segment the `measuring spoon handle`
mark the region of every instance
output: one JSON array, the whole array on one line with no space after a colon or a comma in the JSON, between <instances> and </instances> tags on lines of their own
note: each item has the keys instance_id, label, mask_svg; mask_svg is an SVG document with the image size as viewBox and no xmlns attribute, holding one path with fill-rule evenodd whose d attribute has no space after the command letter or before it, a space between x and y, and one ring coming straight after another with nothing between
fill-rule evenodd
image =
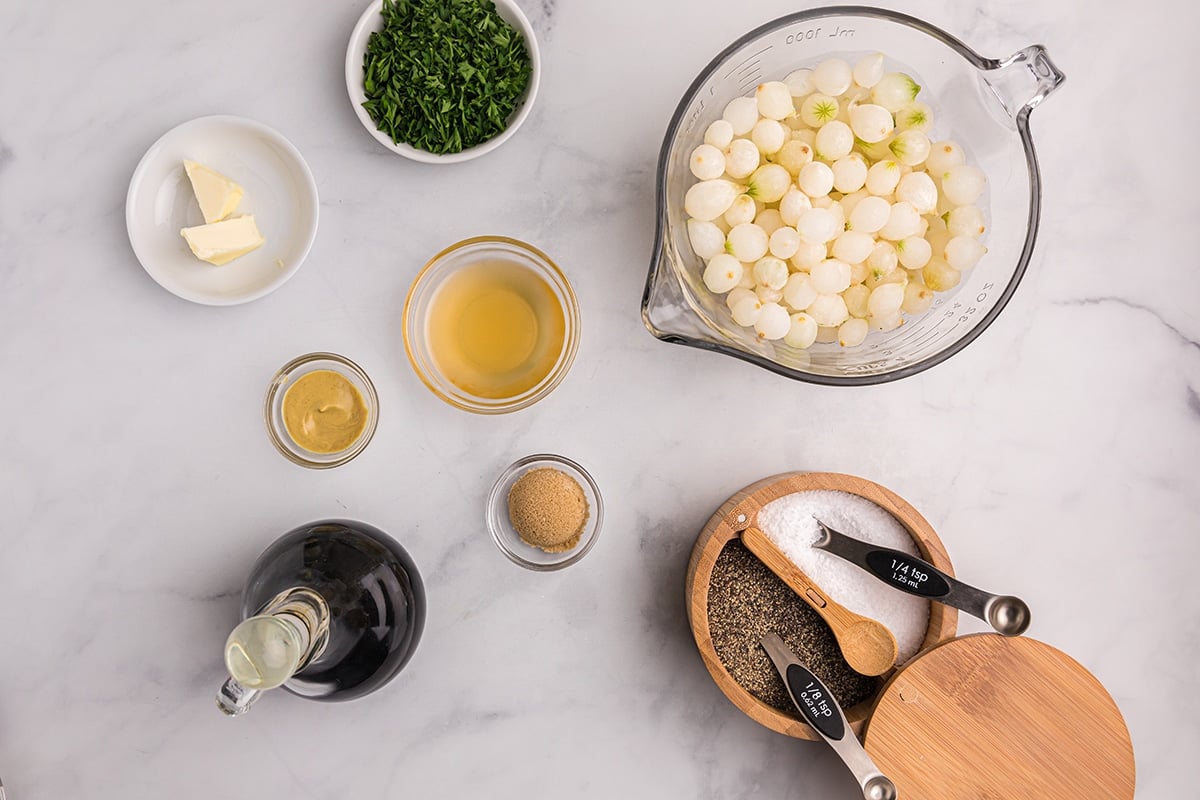
<instances>
[{"instance_id":1,"label":"measuring spoon handle","mask_svg":"<svg viewBox=\"0 0 1200 800\"><path fill-rule=\"evenodd\" d=\"M812 546L838 556L860 567L888 585L912 595L935 600L987 621L1006 635L1016 635L1028 627L1028 609L1016 598L988 593L960 581L940 570L925 560L894 549L877 546L843 534L817 519L822 535ZM1015 625L1010 623L1005 630L1000 630L1004 626L997 623L995 611L998 604L1005 607L1010 604L1020 604L1024 611L1023 627L1018 631Z\"/></svg>"},{"instance_id":2,"label":"measuring spoon handle","mask_svg":"<svg viewBox=\"0 0 1200 800\"><path fill-rule=\"evenodd\" d=\"M881 675L894 665L898 654L898 648L893 634L887 627L877 621L858 614L833 600L801 570L759 529L751 527L741 532L743 545L822 617L830 627L849 665L862 674L870 676Z\"/></svg>"},{"instance_id":3,"label":"measuring spoon handle","mask_svg":"<svg viewBox=\"0 0 1200 800\"><path fill-rule=\"evenodd\" d=\"M893 783L879 770L851 730L837 700L820 679L807 669L776 634L772 633L764 637L760 643L769 656L783 681L794 704L805 720L836 753L855 776L866 799L894 800L897 794Z\"/></svg>"}]
</instances>

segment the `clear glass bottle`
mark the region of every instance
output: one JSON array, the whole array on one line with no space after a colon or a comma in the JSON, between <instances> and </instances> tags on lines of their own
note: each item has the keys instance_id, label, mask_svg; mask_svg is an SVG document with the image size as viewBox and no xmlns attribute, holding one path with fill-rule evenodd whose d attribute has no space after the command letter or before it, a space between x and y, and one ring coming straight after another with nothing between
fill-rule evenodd
<instances>
[{"instance_id":1,"label":"clear glass bottle","mask_svg":"<svg viewBox=\"0 0 1200 800\"><path fill-rule=\"evenodd\" d=\"M243 621L232 631L225 646L225 662L231 676L219 690L216 704L231 717L245 713L263 692L279 686L306 698L327 701L349 700L368 694L390 681L407 664L421 637L425 615L425 595L421 578L411 558L398 543L378 529L360 522L328 520L299 527L280 538L261 555L250 572L243 596Z\"/></svg>"}]
</instances>

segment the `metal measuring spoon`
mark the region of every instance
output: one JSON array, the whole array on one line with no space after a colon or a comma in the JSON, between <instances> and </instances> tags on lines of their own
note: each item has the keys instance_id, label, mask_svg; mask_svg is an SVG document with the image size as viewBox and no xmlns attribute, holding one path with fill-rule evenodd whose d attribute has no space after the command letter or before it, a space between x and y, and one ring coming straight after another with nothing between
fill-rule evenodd
<instances>
[{"instance_id":1,"label":"metal measuring spoon","mask_svg":"<svg viewBox=\"0 0 1200 800\"><path fill-rule=\"evenodd\" d=\"M876 546L838 532L817 519L822 535L813 546L847 560L872 574L884 583L910 594L938 601L986 621L999 633L1006 636L1018 636L1026 631L1031 621L1031 612L1026 603L1015 596L990 594L955 579L924 560L893 549Z\"/></svg>"},{"instance_id":2,"label":"metal measuring spoon","mask_svg":"<svg viewBox=\"0 0 1200 800\"><path fill-rule=\"evenodd\" d=\"M764 636L760 643L771 659L784 683L793 702L806 721L832 748L855 776L866 800L894 800L898 797L895 785L879 770L851 730L837 700L818 678L806 668L775 633Z\"/></svg>"}]
</instances>

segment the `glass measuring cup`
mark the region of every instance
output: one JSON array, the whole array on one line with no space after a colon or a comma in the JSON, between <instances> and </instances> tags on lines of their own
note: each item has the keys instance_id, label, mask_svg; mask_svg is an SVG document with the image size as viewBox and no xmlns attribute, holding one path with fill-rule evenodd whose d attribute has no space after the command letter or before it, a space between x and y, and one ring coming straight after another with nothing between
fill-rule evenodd
<instances>
[{"instance_id":1,"label":"glass measuring cup","mask_svg":"<svg viewBox=\"0 0 1200 800\"><path fill-rule=\"evenodd\" d=\"M1040 45L1031 45L1004 59L983 58L951 35L914 17L883 9L849 6L812 9L777 19L742 36L711 61L690 86L670 121L660 154L657 175L657 227L653 255L642 302L643 323L658 339L732 355L793 379L832 385L878 384L914 374L947 359L975 339L1000 314L1023 276L1035 243L1040 211L1040 174L1029 129L1029 113L1065 79ZM884 52L889 64L904 64L923 88L919 98L933 107L935 122L932 139L955 139L988 177L985 244L989 251L954 291L938 295L929 312L888 333L872 332L863 345L851 348L819 343L804 351L777 341L760 341L753 330L735 324L722 296L712 295L702 283L703 261L691 250L683 207L684 194L695 181L688 168L688 156L731 99L748 94L762 81L780 79L791 71L835 55L851 60L871 52Z\"/></svg>"}]
</instances>

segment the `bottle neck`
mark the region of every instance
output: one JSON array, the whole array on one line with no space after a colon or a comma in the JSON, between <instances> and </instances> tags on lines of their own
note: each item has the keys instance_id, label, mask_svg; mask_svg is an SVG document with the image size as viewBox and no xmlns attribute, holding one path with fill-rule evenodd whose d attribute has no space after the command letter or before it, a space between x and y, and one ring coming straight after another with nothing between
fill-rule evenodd
<instances>
[{"instance_id":1,"label":"bottle neck","mask_svg":"<svg viewBox=\"0 0 1200 800\"><path fill-rule=\"evenodd\" d=\"M271 600L260 612L239 624L229 636L225 650L225 661L231 677L219 689L216 705L228 716L244 714L263 692L281 685L321 655L327 645L330 615L328 606L322 596L308 588L297 587L282 592Z\"/></svg>"}]
</instances>

